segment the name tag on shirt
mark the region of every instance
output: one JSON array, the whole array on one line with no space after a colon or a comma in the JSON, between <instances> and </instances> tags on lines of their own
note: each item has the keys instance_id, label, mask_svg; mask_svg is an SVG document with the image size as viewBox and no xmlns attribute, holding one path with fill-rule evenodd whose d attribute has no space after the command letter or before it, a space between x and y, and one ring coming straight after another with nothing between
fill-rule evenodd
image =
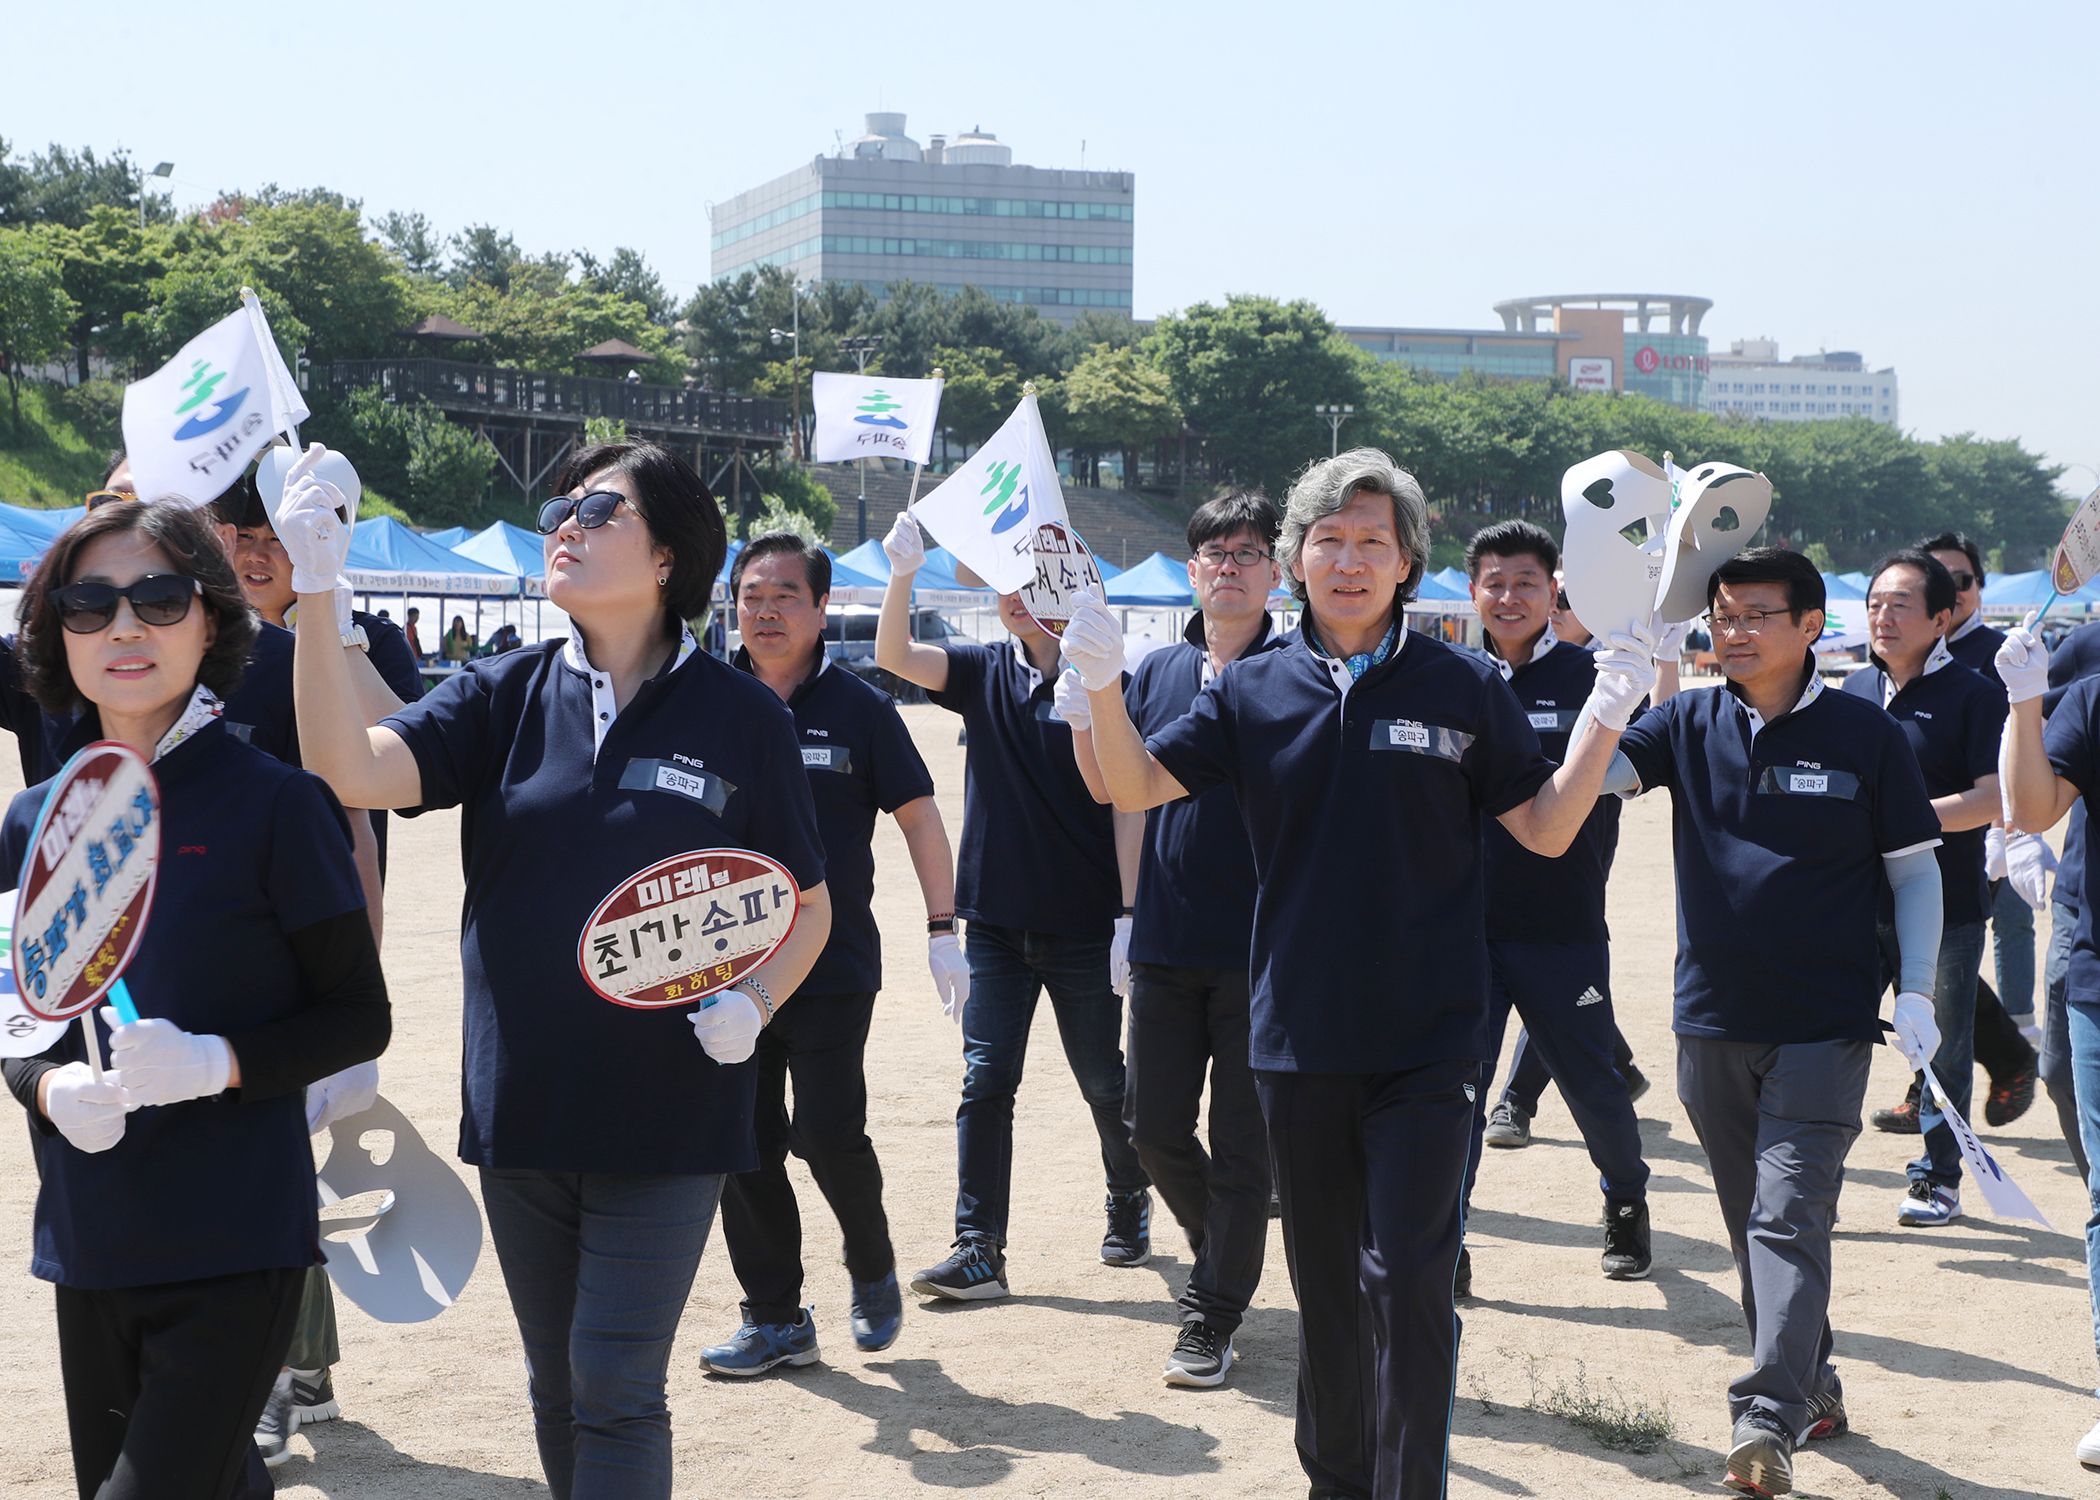
<instances>
[{"instance_id":1,"label":"name tag on shirt","mask_svg":"<svg viewBox=\"0 0 2100 1500\"><path fill-rule=\"evenodd\" d=\"M1454 762L1460 761L1475 737L1471 734L1412 720L1378 720L1373 723L1370 744L1372 751L1397 751L1425 755Z\"/></svg>"},{"instance_id":2,"label":"name tag on shirt","mask_svg":"<svg viewBox=\"0 0 2100 1500\"><path fill-rule=\"evenodd\" d=\"M1761 794L1828 797L1844 800L1858 800L1861 786L1858 776L1846 771L1767 766L1757 787Z\"/></svg>"},{"instance_id":3,"label":"name tag on shirt","mask_svg":"<svg viewBox=\"0 0 2100 1500\"><path fill-rule=\"evenodd\" d=\"M1527 712L1528 721L1536 731L1557 733L1571 730L1578 710L1536 710Z\"/></svg>"},{"instance_id":4,"label":"name tag on shirt","mask_svg":"<svg viewBox=\"0 0 2100 1500\"><path fill-rule=\"evenodd\" d=\"M736 788L721 778L703 770L658 759L630 758L618 785L624 790L662 790L698 803L716 816L721 816Z\"/></svg>"},{"instance_id":5,"label":"name tag on shirt","mask_svg":"<svg viewBox=\"0 0 2100 1500\"><path fill-rule=\"evenodd\" d=\"M819 769L845 774L851 774L850 748L845 746L829 746L803 745L801 749L803 763L806 769Z\"/></svg>"}]
</instances>

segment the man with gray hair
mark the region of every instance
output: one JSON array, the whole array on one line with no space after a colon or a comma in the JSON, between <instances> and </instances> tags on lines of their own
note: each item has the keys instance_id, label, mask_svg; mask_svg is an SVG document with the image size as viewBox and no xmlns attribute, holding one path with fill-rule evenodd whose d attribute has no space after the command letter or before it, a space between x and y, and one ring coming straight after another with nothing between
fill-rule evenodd
<instances>
[{"instance_id":1,"label":"man with gray hair","mask_svg":"<svg viewBox=\"0 0 2100 1500\"><path fill-rule=\"evenodd\" d=\"M1140 740L1119 686L1124 644L1112 614L1084 595L1062 643L1089 694L1094 754L1117 808L1139 810L1230 783L1247 829L1258 880L1251 951L1250 1052L1281 1198L1286 1254L1301 1313L1297 1444L1314 1496L1436 1497L1443 1494L1459 1325L1453 1302L1472 1108L1485 1048L1490 965L1484 934L1482 818L1494 818L1527 848L1552 857L1568 848L1595 803L1620 730L1654 681L1651 641L1621 637L1604 653L1584 713L1596 723L1556 769L1507 684L1486 661L1405 629L1401 613L1429 561L1426 503L1419 485L1380 451L1361 449L1310 465L1291 490L1278 554L1307 619L1279 648L1242 658L1200 692L1187 715Z\"/></svg>"}]
</instances>

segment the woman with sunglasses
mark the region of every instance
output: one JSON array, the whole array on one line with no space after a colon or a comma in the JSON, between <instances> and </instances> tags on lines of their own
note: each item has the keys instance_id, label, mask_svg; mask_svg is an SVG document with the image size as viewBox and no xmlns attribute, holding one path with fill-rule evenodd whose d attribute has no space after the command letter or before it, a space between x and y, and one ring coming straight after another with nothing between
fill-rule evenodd
<instances>
[{"instance_id":1,"label":"woman with sunglasses","mask_svg":"<svg viewBox=\"0 0 2100 1500\"><path fill-rule=\"evenodd\" d=\"M550 601L569 615L575 636L479 659L371 730L357 720L325 612L299 615L296 673L301 738L308 762L354 805L411 811L461 807L466 885L462 931L465 1002L462 1158L478 1169L491 1232L527 1355L536 1439L548 1483L557 1500L646 1500L671 1494L670 1424L663 1393L670 1348L726 1174L755 1169L753 1050L761 1027L804 979L829 936L830 909L811 795L790 713L763 683L700 651L685 620L704 611L727 546L722 518L709 491L683 459L649 443L590 446L569 460L541 514ZM608 1003L583 978L578 940L599 903L630 876L680 852L724 846L752 849L780 861L802 889L799 919L775 955L704 1008L639 1009ZM302 600L332 582L346 547L327 485L299 480L277 519Z\"/></svg>"},{"instance_id":2,"label":"woman with sunglasses","mask_svg":"<svg viewBox=\"0 0 2100 1500\"><path fill-rule=\"evenodd\" d=\"M237 684L257 626L205 518L185 507L121 502L97 508L55 540L26 590L23 650L29 687L51 714L81 713L90 738L123 741L153 762L161 800L163 869L127 983L144 1017L99 1036L112 1070L97 1082L76 1026L40 1057L5 1062L5 1078L36 1128L42 1180L35 1214L33 1274L53 1282L71 1440L80 1494L228 1497L245 1478L268 1488L250 1438L291 1339L308 1270L319 1259L316 1202L302 1091L311 1082L380 1054L391 1031L386 993L340 806L320 781L229 735L218 710ZM16 796L0 826L0 888L18 885L47 786Z\"/></svg>"}]
</instances>

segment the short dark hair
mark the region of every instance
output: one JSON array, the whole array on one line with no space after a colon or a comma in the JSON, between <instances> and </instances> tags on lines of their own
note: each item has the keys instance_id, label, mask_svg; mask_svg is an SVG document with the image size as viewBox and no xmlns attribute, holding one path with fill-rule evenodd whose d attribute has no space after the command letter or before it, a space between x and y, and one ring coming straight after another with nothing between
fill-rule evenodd
<instances>
[{"instance_id":1,"label":"short dark hair","mask_svg":"<svg viewBox=\"0 0 2100 1500\"><path fill-rule=\"evenodd\" d=\"M103 485L107 485L111 476L125 463L127 456L127 450L124 446L120 445L110 451L105 467Z\"/></svg>"},{"instance_id":2,"label":"short dark hair","mask_svg":"<svg viewBox=\"0 0 2100 1500\"><path fill-rule=\"evenodd\" d=\"M1961 532L1949 531L1918 541L1916 549L1924 552L1961 551L1969 562L1979 588L1985 580L1985 573L1978 544Z\"/></svg>"},{"instance_id":3,"label":"short dark hair","mask_svg":"<svg viewBox=\"0 0 2100 1500\"><path fill-rule=\"evenodd\" d=\"M1827 597L1824 580L1812 561L1803 553L1779 547L1759 547L1747 549L1725 563L1710 577L1707 587L1707 603L1710 610L1721 586L1749 583L1781 583L1786 589L1789 613L1797 615L1806 610L1826 611Z\"/></svg>"},{"instance_id":4,"label":"short dark hair","mask_svg":"<svg viewBox=\"0 0 2100 1500\"><path fill-rule=\"evenodd\" d=\"M1916 568L1924 577L1924 596L1927 615L1937 615L1944 611L1950 612L1955 608L1957 592L1950 571L1925 548L1903 548L1885 556L1875 563L1869 576L1869 594L1874 582L1891 567L1906 566Z\"/></svg>"},{"instance_id":5,"label":"short dark hair","mask_svg":"<svg viewBox=\"0 0 2100 1500\"><path fill-rule=\"evenodd\" d=\"M1510 520L1492 524L1475 533L1469 541L1465 553L1468 576L1477 579L1480 559L1484 556L1514 557L1527 555L1535 558L1550 576L1560 564L1560 549L1550 534L1535 524L1521 520Z\"/></svg>"},{"instance_id":6,"label":"short dark hair","mask_svg":"<svg viewBox=\"0 0 2100 1500\"><path fill-rule=\"evenodd\" d=\"M636 506L654 542L672 551L672 566L664 591L668 631L675 639L684 621L705 614L727 553L727 532L720 508L705 482L681 456L652 442L593 444L572 453L555 478L550 494L562 495L608 468L629 478L636 491Z\"/></svg>"},{"instance_id":7,"label":"short dark hair","mask_svg":"<svg viewBox=\"0 0 2100 1500\"><path fill-rule=\"evenodd\" d=\"M1223 540L1243 530L1252 532L1272 549L1281 530L1282 516L1273 502L1258 488L1231 486L1223 489L1194 512L1187 525L1186 536L1191 556L1195 555L1205 543Z\"/></svg>"},{"instance_id":8,"label":"short dark hair","mask_svg":"<svg viewBox=\"0 0 2100 1500\"><path fill-rule=\"evenodd\" d=\"M81 553L102 536L137 533L161 551L179 574L193 578L202 586L201 600L217 629L198 669L198 682L223 700L237 688L258 632L256 617L243 596L230 560L200 511L179 503L150 504L136 500L106 504L86 513L52 542L25 589L21 612L25 623L21 638L27 688L41 706L56 717L81 709L86 703L70 673L59 612L50 595L69 584Z\"/></svg>"},{"instance_id":9,"label":"short dark hair","mask_svg":"<svg viewBox=\"0 0 2100 1500\"><path fill-rule=\"evenodd\" d=\"M255 475L252 470L243 474L228 490L212 503L211 509L219 523L246 530L273 529L268 510L261 498Z\"/></svg>"},{"instance_id":10,"label":"short dark hair","mask_svg":"<svg viewBox=\"0 0 2100 1500\"><path fill-rule=\"evenodd\" d=\"M733 604L740 590L741 579L748 564L762 557L776 555L792 555L800 558L804 567L806 584L810 590L812 602L824 598L831 591L832 571L831 559L822 547L791 532L773 532L756 538L746 544L732 565L729 593Z\"/></svg>"}]
</instances>

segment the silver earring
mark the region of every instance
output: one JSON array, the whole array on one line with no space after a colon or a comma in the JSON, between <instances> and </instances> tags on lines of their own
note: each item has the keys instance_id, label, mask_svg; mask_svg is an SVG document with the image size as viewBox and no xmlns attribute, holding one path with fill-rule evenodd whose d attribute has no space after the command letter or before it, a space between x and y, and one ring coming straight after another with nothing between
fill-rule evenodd
<instances>
[{"instance_id":1,"label":"silver earring","mask_svg":"<svg viewBox=\"0 0 2100 1500\"><path fill-rule=\"evenodd\" d=\"M659 587L667 586L667 577L659 577L658 581Z\"/></svg>"}]
</instances>

